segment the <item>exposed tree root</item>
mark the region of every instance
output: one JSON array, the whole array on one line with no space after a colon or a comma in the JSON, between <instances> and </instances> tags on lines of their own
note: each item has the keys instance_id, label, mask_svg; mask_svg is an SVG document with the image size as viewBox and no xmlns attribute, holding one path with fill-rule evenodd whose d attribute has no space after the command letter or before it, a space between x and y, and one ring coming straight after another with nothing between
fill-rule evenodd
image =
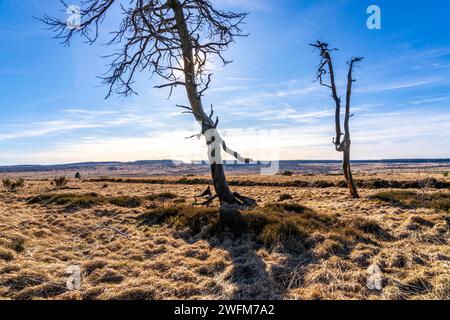
<instances>
[{"instance_id":1,"label":"exposed tree root","mask_svg":"<svg viewBox=\"0 0 450 320\"><path fill-rule=\"evenodd\" d=\"M195 201L192 205L198 205L202 206L211 207L214 200L218 198L217 194L213 195L212 191L211 190L211 186L207 186L209 187L201 194L197 196L195 196ZM231 203L226 203L227 206L233 206L237 208L244 208L253 207L257 206L257 201L252 198L244 196L234 191L233 195L235 199L235 203L229 204ZM197 198L202 198L206 200L204 201L199 203Z\"/></svg>"},{"instance_id":2,"label":"exposed tree root","mask_svg":"<svg viewBox=\"0 0 450 320\"><path fill-rule=\"evenodd\" d=\"M243 196L236 192L233 193L233 194L236 199L240 202L239 205L242 206L249 207L253 207L257 206L257 201L254 199L244 196Z\"/></svg>"},{"instance_id":3,"label":"exposed tree root","mask_svg":"<svg viewBox=\"0 0 450 320\"><path fill-rule=\"evenodd\" d=\"M201 194L197 196L195 196L195 201L193 204L193 205L197 205L209 207L212 205L213 200L217 198L217 195L213 195L213 194L211 191L211 186L207 186L209 187ZM207 199L199 204L197 198L200 198Z\"/></svg>"}]
</instances>

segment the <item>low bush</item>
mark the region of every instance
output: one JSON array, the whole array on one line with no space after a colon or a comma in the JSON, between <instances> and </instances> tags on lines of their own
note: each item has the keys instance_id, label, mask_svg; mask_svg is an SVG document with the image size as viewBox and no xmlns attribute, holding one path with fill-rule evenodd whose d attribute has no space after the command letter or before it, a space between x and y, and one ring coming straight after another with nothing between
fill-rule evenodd
<instances>
[{"instance_id":1,"label":"low bush","mask_svg":"<svg viewBox=\"0 0 450 320\"><path fill-rule=\"evenodd\" d=\"M62 189L67 186L68 181L65 176L61 176L57 178L55 178L51 181L51 185L56 189Z\"/></svg>"},{"instance_id":2,"label":"low bush","mask_svg":"<svg viewBox=\"0 0 450 320\"><path fill-rule=\"evenodd\" d=\"M151 201L160 200L164 201L167 200L172 200L177 198L178 197L176 194L169 192L163 192L165 193L161 193L149 195L145 197L146 199Z\"/></svg>"},{"instance_id":3,"label":"low bush","mask_svg":"<svg viewBox=\"0 0 450 320\"><path fill-rule=\"evenodd\" d=\"M28 199L27 204L59 205L64 206L68 209L73 208L89 208L104 204L111 204L119 207L132 208L138 208L142 203L141 199L137 197L105 197L95 193L81 194L75 194L71 193L61 194L49 193L47 194L42 194Z\"/></svg>"},{"instance_id":4,"label":"low bush","mask_svg":"<svg viewBox=\"0 0 450 320\"><path fill-rule=\"evenodd\" d=\"M279 198L279 202L280 201L292 200L294 198L289 194L281 194Z\"/></svg>"},{"instance_id":5,"label":"low bush","mask_svg":"<svg viewBox=\"0 0 450 320\"><path fill-rule=\"evenodd\" d=\"M14 181L7 178L2 180L2 183L5 189L9 192L14 192L24 187L25 186L25 182L24 179L20 178Z\"/></svg>"},{"instance_id":6,"label":"low bush","mask_svg":"<svg viewBox=\"0 0 450 320\"><path fill-rule=\"evenodd\" d=\"M108 198L107 201L113 205L120 207L129 208L136 208L141 206L142 202L140 198L136 197L129 197L123 196L121 197L116 197Z\"/></svg>"},{"instance_id":7,"label":"low bush","mask_svg":"<svg viewBox=\"0 0 450 320\"><path fill-rule=\"evenodd\" d=\"M436 192L438 193L429 193L425 194L425 195L410 191L392 191L388 192L381 192L376 194L371 198L386 202L391 204L391 205L408 209L412 209L421 207L426 208L430 208L447 211L450 209L450 194L448 193Z\"/></svg>"},{"instance_id":8,"label":"low bush","mask_svg":"<svg viewBox=\"0 0 450 320\"><path fill-rule=\"evenodd\" d=\"M90 208L96 205L99 205L105 202L104 198L95 193L83 194L74 194L70 193L64 194L57 194L50 193L46 194L42 194L31 198L27 200L27 204L63 205L69 208L75 207L80 208Z\"/></svg>"}]
</instances>

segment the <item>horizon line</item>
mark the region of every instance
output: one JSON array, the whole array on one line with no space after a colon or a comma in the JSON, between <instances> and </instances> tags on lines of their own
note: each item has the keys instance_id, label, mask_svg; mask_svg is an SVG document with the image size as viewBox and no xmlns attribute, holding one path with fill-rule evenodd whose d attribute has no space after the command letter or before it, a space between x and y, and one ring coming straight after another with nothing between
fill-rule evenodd
<instances>
[{"instance_id":1,"label":"horizon line","mask_svg":"<svg viewBox=\"0 0 450 320\"><path fill-rule=\"evenodd\" d=\"M10 164L0 165L0 168L21 167L33 167L31 166L40 167L63 166L70 166L88 164L98 165L107 164L138 164L144 162L174 162L184 164L197 164L207 162L207 160L194 160L187 162L181 160L171 159L158 159L154 160L148 159L146 160L124 161L111 160L113 161L91 161L73 162L63 163L41 164ZM393 162L397 161L406 162L410 161L413 162L450 162L450 157L448 158L397 158L375 159L360 159L350 160L354 163L369 162ZM263 162L271 162L275 161L284 162L302 162L306 163L310 162L321 163L319 162L334 163L341 163L343 160L329 159L281 159L277 160L259 160L249 164L250 165L259 165ZM240 163L235 160L229 160L224 163L226 165L247 165L244 163Z\"/></svg>"}]
</instances>

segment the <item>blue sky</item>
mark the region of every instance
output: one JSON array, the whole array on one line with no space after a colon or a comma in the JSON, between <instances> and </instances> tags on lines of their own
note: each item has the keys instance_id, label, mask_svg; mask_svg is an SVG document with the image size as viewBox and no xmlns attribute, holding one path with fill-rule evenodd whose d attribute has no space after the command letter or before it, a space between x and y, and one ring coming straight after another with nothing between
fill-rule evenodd
<instances>
[{"instance_id":1,"label":"blue sky","mask_svg":"<svg viewBox=\"0 0 450 320\"><path fill-rule=\"evenodd\" d=\"M447 21L450 4L448 0L435 0L432 5L424 1L306 0L216 0L219 8L250 12L244 29L251 35L236 42L225 55L235 62L225 67L213 60L208 66L214 73L213 84L204 101L206 105L213 104L220 121L220 129L231 147L255 159L341 159L331 143L334 132L333 105L329 91L314 81L315 68L319 60L318 54L308 44L320 38L341 50L334 55L337 76L342 97L347 71L345 61L353 56L364 56L365 60L355 72L355 83L352 109L353 159L422 158L450 158L450 27ZM111 50L100 45L119 22L119 17L115 11L105 20L99 45L89 46L77 39L69 48L61 46L34 16L40 17L47 13L65 18L65 13L57 0L0 0L0 104L2 119L0 129L0 164L27 164L114 160L125 161L168 158L187 160L205 158L204 141L184 138L199 131L191 116L181 114L174 104L187 104L182 87L167 101L168 91L152 88L160 82L146 74L140 74L135 85L139 95L129 98L114 96L107 100L103 99L107 92L97 77L104 74L106 61L100 57ZM382 10L382 30L370 30L366 28L367 6L377 4Z\"/></svg>"}]
</instances>

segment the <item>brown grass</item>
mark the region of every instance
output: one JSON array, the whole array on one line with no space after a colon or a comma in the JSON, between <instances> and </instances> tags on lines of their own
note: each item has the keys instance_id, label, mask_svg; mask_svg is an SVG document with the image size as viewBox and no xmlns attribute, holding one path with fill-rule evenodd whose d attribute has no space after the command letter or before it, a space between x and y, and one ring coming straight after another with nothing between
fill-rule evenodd
<instances>
[{"instance_id":1,"label":"brown grass","mask_svg":"<svg viewBox=\"0 0 450 320\"><path fill-rule=\"evenodd\" d=\"M450 194L441 192L424 194L411 191L386 191L375 194L372 198L387 202L392 205L410 209L419 208L433 208L439 210L443 210L450 213Z\"/></svg>"},{"instance_id":2,"label":"brown grass","mask_svg":"<svg viewBox=\"0 0 450 320\"><path fill-rule=\"evenodd\" d=\"M27 200L27 204L34 204L57 205L64 206L68 209L73 208L90 208L104 204L111 204L119 207L134 208L141 206L142 202L140 198L136 197L119 196L117 197L108 197L100 196L96 193L83 194L61 193L62 194L49 193L47 194L42 194L31 198Z\"/></svg>"},{"instance_id":3,"label":"brown grass","mask_svg":"<svg viewBox=\"0 0 450 320\"><path fill-rule=\"evenodd\" d=\"M23 189L13 193L0 192L0 298L13 299L315 299L450 299L450 258L449 229L445 204L449 194L447 190L429 189L426 195L410 190L360 189L362 199L349 199L346 189L335 187L321 188L326 185L339 183L341 177L309 176L307 189L290 186L299 175L255 178L259 184L279 182L287 186L234 186L234 190L259 200L260 206L252 210L238 211L227 209L191 207L194 197L205 189L205 185L167 184L148 184L125 182L115 182L102 189L103 182L70 180L71 190L50 191L48 180L29 180ZM382 290L369 290L366 285L367 268L375 263L382 270ZM81 290L70 291L66 286L67 266L80 266L82 274ZM293 199L279 201L283 194L291 195ZM399 181L408 180L402 176L396 177ZM206 181L209 177L197 177Z\"/></svg>"}]
</instances>

